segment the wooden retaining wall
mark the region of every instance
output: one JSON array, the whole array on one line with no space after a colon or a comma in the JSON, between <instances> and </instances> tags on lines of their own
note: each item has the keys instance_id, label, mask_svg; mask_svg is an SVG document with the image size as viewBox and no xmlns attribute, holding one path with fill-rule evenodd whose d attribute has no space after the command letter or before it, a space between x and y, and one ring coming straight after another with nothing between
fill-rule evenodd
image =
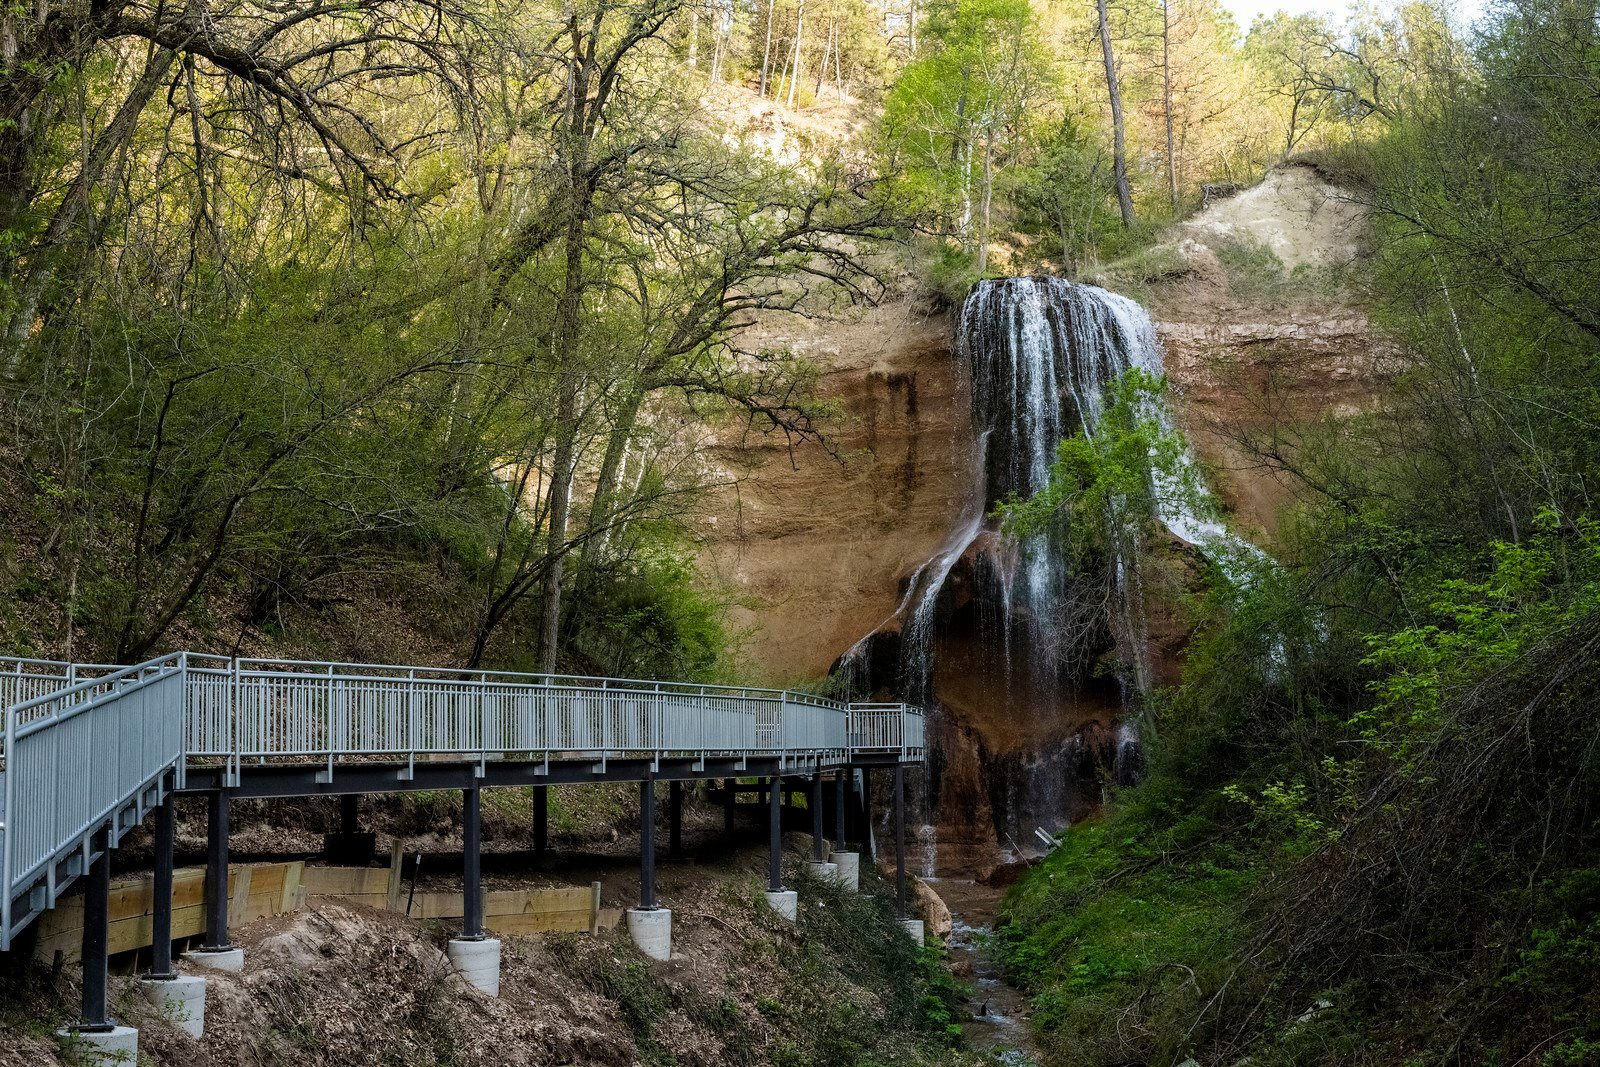
<instances>
[{"instance_id":1,"label":"wooden retaining wall","mask_svg":"<svg viewBox=\"0 0 1600 1067\"><path fill-rule=\"evenodd\" d=\"M385 869L309 866L302 862L229 865L230 930L265 917L297 911L311 898L333 899L403 913L409 904L412 918L445 920L463 917L461 893L418 891L410 901L398 862ZM601 882L586 887L493 891L484 893L485 926L490 932L522 935L551 932L598 932L613 928L621 919L621 909L600 907ZM152 942L153 874L111 883L108 951L113 955L150 947ZM49 964L59 951L67 962L77 961L81 945L83 909L82 895L72 895L39 917L35 958ZM187 867L174 871L172 933L175 941L204 934L204 867Z\"/></svg>"}]
</instances>

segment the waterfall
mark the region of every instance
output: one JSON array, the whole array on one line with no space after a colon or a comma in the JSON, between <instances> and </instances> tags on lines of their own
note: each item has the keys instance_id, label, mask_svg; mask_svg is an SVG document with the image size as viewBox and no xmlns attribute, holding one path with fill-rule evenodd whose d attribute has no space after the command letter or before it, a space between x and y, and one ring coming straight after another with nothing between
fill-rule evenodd
<instances>
[{"instance_id":1,"label":"waterfall","mask_svg":"<svg viewBox=\"0 0 1600 1067\"><path fill-rule=\"evenodd\" d=\"M1065 529L1047 529L1017 538L1003 532L989 514L1004 499L1029 497L1046 486L1062 440L1081 432L1093 438L1100 427L1119 376L1135 368L1162 377L1163 358L1152 320L1137 302L1099 288L1052 278L1025 277L979 282L968 295L956 327L956 356L970 383L981 482L940 551L912 573L894 616L847 653L840 665L851 684L869 676L869 642L898 626L898 675L891 688L929 708L934 717L985 718L988 739L1012 729L1021 740L1004 754L989 740L979 753L990 759L977 791L986 796L1001 845L1033 840L1035 825L1057 832L1068 819L1076 781L1098 759L1102 780L1125 785L1138 777L1143 762L1136 729L1125 713L1151 684L1148 628L1140 583L1140 520L1112 516L1103 566L1077 567L1062 547ZM1171 534L1196 547L1236 581L1245 571L1229 562L1260 554L1221 525L1185 448L1172 468L1151 471L1155 517ZM1141 414L1171 432L1172 417L1161 397L1150 397ZM936 742L928 798L937 796L940 756ZM930 843L938 813L928 812Z\"/></svg>"}]
</instances>

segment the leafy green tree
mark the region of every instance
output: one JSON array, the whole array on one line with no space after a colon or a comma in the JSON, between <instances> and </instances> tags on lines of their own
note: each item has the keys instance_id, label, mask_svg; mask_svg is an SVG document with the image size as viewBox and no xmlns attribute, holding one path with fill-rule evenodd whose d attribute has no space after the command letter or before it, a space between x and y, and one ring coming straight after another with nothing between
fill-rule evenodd
<instances>
[{"instance_id":1,"label":"leafy green tree","mask_svg":"<svg viewBox=\"0 0 1600 1067\"><path fill-rule=\"evenodd\" d=\"M1049 67L1036 37L1033 8L1020 0L953 0L930 5L923 31L921 56L906 67L886 98L882 134L889 166L904 173L907 195L938 205L949 227L976 256L980 274L985 270L991 233L997 170L1017 154L1032 134L1031 104L1046 95Z\"/></svg>"}]
</instances>

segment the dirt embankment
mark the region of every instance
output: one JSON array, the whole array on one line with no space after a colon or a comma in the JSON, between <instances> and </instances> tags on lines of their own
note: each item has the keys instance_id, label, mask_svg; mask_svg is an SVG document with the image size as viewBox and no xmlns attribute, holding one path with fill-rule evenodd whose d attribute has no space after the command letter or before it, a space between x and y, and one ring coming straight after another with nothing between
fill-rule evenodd
<instances>
[{"instance_id":1,"label":"dirt embankment","mask_svg":"<svg viewBox=\"0 0 1600 1067\"><path fill-rule=\"evenodd\" d=\"M500 997L474 993L451 969L442 951L451 929L345 903L315 900L303 910L256 922L232 934L247 956L241 975L208 974L206 1036L196 1042L148 1006L131 977L113 977L113 1016L140 1029L141 1062L161 1067L338 1067L695 1064L705 1067L798 1063L877 1062L907 1066L977 1062L948 1048L937 1003L956 1011L954 992L902 934L893 918L889 889L868 869L864 894L854 895L808 880L799 870L810 839L797 833L786 839L791 884L800 889L799 922L792 925L774 916L760 897L766 858L759 845L730 850L707 837L697 858L661 863L657 889L673 913L674 958L661 964L638 955L624 929L605 934L503 938ZM0 1067L70 1063L49 1032L73 1014L76 966L55 977L40 968L0 989ZM614 870L606 871L608 892L637 893ZM494 889L519 875L491 868L486 879ZM565 874L587 877L579 859Z\"/></svg>"}]
</instances>

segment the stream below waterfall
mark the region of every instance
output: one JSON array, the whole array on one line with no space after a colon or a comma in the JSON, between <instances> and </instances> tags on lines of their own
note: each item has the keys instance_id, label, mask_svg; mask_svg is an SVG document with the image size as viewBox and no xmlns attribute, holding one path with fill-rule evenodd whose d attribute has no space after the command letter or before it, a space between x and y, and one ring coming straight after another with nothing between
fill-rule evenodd
<instances>
[{"instance_id":1,"label":"stream below waterfall","mask_svg":"<svg viewBox=\"0 0 1600 1067\"><path fill-rule=\"evenodd\" d=\"M975 1051L992 1053L1010 1067L1034 1067L1039 1061L1028 1021L1028 1001L1023 993L1005 982L1003 964L992 934L1003 889L966 879L942 878L930 880L930 885L951 910L952 930L947 946L949 965L956 977L970 986L964 1032L968 1043Z\"/></svg>"}]
</instances>

